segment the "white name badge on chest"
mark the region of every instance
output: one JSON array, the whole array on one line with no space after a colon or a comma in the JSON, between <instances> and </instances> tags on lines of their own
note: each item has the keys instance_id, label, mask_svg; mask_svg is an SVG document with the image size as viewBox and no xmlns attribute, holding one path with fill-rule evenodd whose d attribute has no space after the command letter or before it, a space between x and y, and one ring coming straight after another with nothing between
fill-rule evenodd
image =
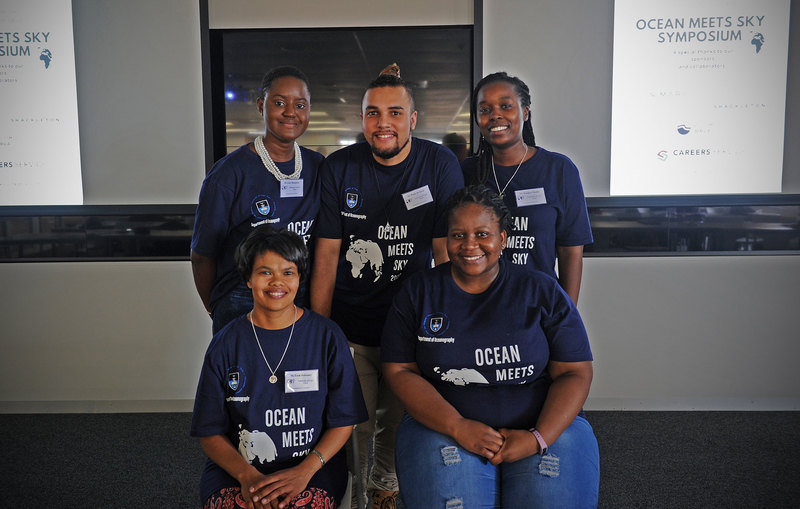
<instances>
[{"instance_id":1,"label":"white name badge on chest","mask_svg":"<svg viewBox=\"0 0 800 509\"><path fill-rule=\"evenodd\" d=\"M515 193L516 203L518 207L529 206L533 205L546 204L547 200L545 194L544 188L533 188L531 189L516 190Z\"/></svg>"},{"instance_id":2,"label":"white name badge on chest","mask_svg":"<svg viewBox=\"0 0 800 509\"><path fill-rule=\"evenodd\" d=\"M433 198L428 185L424 186L402 194L403 199L408 210L411 210L422 205L433 202Z\"/></svg>"},{"instance_id":3,"label":"white name badge on chest","mask_svg":"<svg viewBox=\"0 0 800 509\"><path fill-rule=\"evenodd\" d=\"M285 179L280 181L280 197L282 198L303 197L303 179Z\"/></svg>"},{"instance_id":4,"label":"white name badge on chest","mask_svg":"<svg viewBox=\"0 0 800 509\"><path fill-rule=\"evenodd\" d=\"M310 370L286 371L285 374L285 393L291 393L317 391L319 390L318 369L312 369Z\"/></svg>"}]
</instances>

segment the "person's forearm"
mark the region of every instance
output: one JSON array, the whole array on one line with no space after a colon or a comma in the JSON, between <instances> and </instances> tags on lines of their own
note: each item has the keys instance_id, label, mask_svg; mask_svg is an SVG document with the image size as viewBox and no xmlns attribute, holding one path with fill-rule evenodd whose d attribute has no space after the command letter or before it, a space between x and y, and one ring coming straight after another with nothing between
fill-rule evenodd
<instances>
[{"instance_id":1,"label":"person's forearm","mask_svg":"<svg viewBox=\"0 0 800 509\"><path fill-rule=\"evenodd\" d=\"M451 436L455 434L454 426L463 416L447 401L440 394L432 385L419 374L405 368L399 367L394 363L383 363L383 372L389 386L410 415L420 423L433 430Z\"/></svg>"},{"instance_id":2,"label":"person's forearm","mask_svg":"<svg viewBox=\"0 0 800 509\"><path fill-rule=\"evenodd\" d=\"M255 469L240 454L223 434L200 438L201 447L207 456L216 464L237 480L241 485L245 475Z\"/></svg>"},{"instance_id":3,"label":"person's forearm","mask_svg":"<svg viewBox=\"0 0 800 509\"><path fill-rule=\"evenodd\" d=\"M559 283L562 288L577 306L581 284L583 263L583 246L557 246L557 255Z\"/></svg>"},{"instance_id":4,"label":"person's forearm","mask_svg":"<svg viewBox=\"0 0 800 509\"><path fill-rule=\"evenodd\" d=\"M333 296L335 285L341 239L335 239L317 238L316 243L314 265L310 282L310 301L311 309L324 316L330 317Z\"/></svg>"},{"instance_id":5,"label":"person's forearm","mask_svg":"<svg viewBox=\"0 0 800 509\"><path fill-rule=\"evenodd\" d=\"M580 369L554 376L553 381L549 388L547 396L535 427L541 434L548 444L553 444L568 426L572 423L584 404L589 393L592 377L591 361L577 363L566 363L579 365Z\"/></svg>"},{"instance_id":6,"label":"person's forearm","mask_svg":"<svg viewBox=\"0 0 800 509\"><path fill-rule=\"evenodd\" d=\"M449 402L445 400L431 384L420 375L416 363L383 363L382 368L390 387L410 415L422 425L432 430L451 437L462 447L471 452L491 460L502 447L503 437L497 430L479 421L465 418Z\"/></svg>"},{"instance_id":7,"label":"person's forearm","mask_svg":"<svg viewBox=\"0 0 800 509\"><path fill-rule=\"evenodd\" d=\"M353 430L353 426L345 426L327 429L323 434L319 441L314 448L323 456L321 458L311 451L307 456L302 463L310 463L314 467L314 472L322 467L322 458L326 462L330 460L347 442Z\"/></svg>"},{"instance_id":8,"label":"person's forearm","mask_svg":"<svg viewBox=\"0 0 800 509\"><path fill-rule=\"evenodd\" d=\"M200 255L192 250L190 257L194 281L196 289L206 310L210 313L210 298L216 276L216 259Z\"/></svg>"}]
</instances>

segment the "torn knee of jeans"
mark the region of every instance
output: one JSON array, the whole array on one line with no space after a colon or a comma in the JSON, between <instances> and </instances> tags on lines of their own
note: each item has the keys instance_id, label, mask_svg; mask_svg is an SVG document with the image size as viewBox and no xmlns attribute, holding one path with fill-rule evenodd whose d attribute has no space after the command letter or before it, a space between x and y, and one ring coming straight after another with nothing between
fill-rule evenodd
<instances>
[{"instance_id":1,"label":"torn knee of jeans","mask_svg":"<svg viewBox=\"0 0 800 509\"><path fill-rule=\"evenodd\" d=\"M460 498L452 498L446 501L445 509L463 509L463 500Z\"/></svg>"},{"instance_id":2,"label":"torn knee of jeans","mask_svg":"<svg viewBox=\"0 0 800 509\"><path fill-rule=\"evenodd\" d=\"M558 477L560 474L560 462L559 457L551 454L547 454L542 456L539 467L539 474L550 477Z\"/></svg>"},{"instance_id":3,"label":"torn knee of jeans","mask_svg":"<svg viewBox=\"0 0 800 509\"><path fill-rule=\"evenodd\" d=\"M446 446L441 448L441 453L443 461L445 465L450 465L458 463L461 461L460 455L457 447L453 446Z\"/></svg>"}]
</instances>

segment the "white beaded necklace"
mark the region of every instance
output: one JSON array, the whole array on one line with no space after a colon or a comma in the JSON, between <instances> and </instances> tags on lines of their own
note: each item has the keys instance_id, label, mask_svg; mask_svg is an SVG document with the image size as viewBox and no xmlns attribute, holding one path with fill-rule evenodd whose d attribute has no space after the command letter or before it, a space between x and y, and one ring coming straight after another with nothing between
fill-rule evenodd
<instances>
[{"instance_id":1,"label":"white beaded necklace","mask_svg":"<svg viewBox=\"0 0 800 509\"><path fill-rule=\"evenodd\" d=\"M501 190L500 188L495 169L494 161L494 157L492 157L492 170L497 188L498 189L500 198L504 198L504 193L507 188L516 175L525 159L527 155L529 147L526 145L525 152L516 169L503 188Z\"/></svg>"},{"instance_id":2,"label":"white beaded necklace","mask_svg":"<svg viewBox=\"0 0 800 509\"><path fill-rule=\"evenodd\" d=\"M256 342L267 366L271 373L269 380L270 383L275 384L278 379L275 374L283 360L288 350L289 345L291 341L295 324L297 319L297 308L294 304L294 317L290 331L289 337L283 353L274 371L273 369L272 369L264 353L257 335L253 320L252 311L249 313L249 317Z\"/></svg>"},{"instance_id":3,"label":"white beaded necklace","mask_svg":"<svg viewBox=\"0 0 800 509\"><path fill-rule=\"evenodd\" d=\"M287 179L291 179L294 180L299 178L302 171L302 158L300 148L297 142L294 142L294 163L295 171L290 175L286 175L280 171L275 163L270 156L264 144L262 136L259 136L255 139L254 144L256 151L260 157L265 168L279 181Z\"/></svg>"}]
</instances>

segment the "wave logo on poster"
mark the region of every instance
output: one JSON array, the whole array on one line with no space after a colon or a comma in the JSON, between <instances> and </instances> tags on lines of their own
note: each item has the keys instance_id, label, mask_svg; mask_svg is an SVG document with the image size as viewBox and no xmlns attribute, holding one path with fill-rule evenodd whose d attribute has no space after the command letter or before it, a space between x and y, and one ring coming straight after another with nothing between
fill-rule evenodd
<instances>
[{"instance_id":1,"label":"wave logo on poster","mask_svg":"<svg viewBox=\"0 0 800 509\"><path fill-rule=\"evenodd\" d=\"M615 0L613 59L610 195L748 194L781 192L782 180L790 1L786 0L636 0Z\"/></svg>"}]
</instances>

